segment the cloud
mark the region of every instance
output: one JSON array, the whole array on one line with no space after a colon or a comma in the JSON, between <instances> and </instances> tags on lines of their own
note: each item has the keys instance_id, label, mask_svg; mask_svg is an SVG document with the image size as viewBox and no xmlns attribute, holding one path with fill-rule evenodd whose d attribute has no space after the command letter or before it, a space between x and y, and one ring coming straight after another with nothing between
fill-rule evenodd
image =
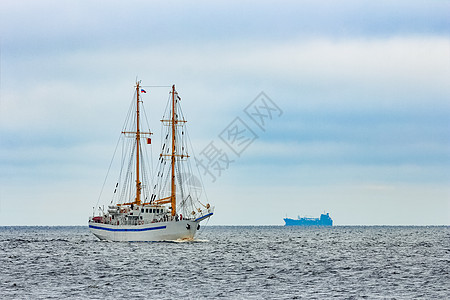
<instances>
[{"instance_id":1,"label":"cloud","mask_svg":"<svg viewBox=\"0 0 450 300\"><path fill-rule=\"evenodd\" d=\"M347 40L338 43L320 40L304 42L295 41L263 47L259 44L245 46L238 44L210 46L207 50L211 55L193 48L185 48L180 52L176 48L164 46L125 51L111 51L105 54L101 50L73 53L43 60L38 57L6 67L8 76L3 87L2 107L8 114L3 113L0 123L5 136L12 144L19 133L20 142L29 141L62 144L67 145L79 140L103 139L103 135L113 136L111 126L116 123L118 128L132 96L133 69L156 70L145 82L166 84L182 82L180 93L187 99L185 108L196 132L214 138L262 89L287 113L275 124L277 139L362 144L369 148L392 143L399 148L406 145L413 149L419 149L415 143L426 143L433 149L433 145L442 144L446 150L448 137L444 129L449 121L447 117L450 88L444 83L450 76L450 63L448 59L447 40L440 38L399 38L384 40ZM152 92L148 108L151 120L159 120L168 91L164 90ZM141 57L138 61L129 63L131 57ZM18 79L20 74L25 74L23 84ZM35 68L25 72L30 64ZM201 122L213 125L205 128ZM172 73L177 67L180 72Z\"/></svg>"},{"instance_id":2,"label":"cloud","mask_svg":"<svg viewBox=\"0 0 450 300\"><path fill-rule=\"evenodd\" d=\"M65 49L84 48L96 48L106 45L112 49L126 45L155 45L169 41L176 41L180 44L189 43L197 43L205 40L218 41L238 39L278 41L298 37L304 38L322 36L337 38L368 37L387 37L398 35L447 35L449 31L449 21L446 13L450 8L448 3L444 1L425 2L421 1L333 1L284 1L282 5L269 1L225 1L186 3L182 1L155 2L139 1L129 1L125 3L118 1L75 1L68 3L50 0L51 1L1 1L1 34L7 43L14 42L13 49L25 53L39 51L56 53Z\"/></svg>"}]
</instances>

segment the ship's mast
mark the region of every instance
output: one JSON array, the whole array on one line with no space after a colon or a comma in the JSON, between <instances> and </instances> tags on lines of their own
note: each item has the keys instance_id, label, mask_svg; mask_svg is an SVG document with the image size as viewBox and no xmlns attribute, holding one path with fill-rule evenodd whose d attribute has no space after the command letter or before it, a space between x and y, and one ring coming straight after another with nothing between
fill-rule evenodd
<instances>
[{"instance_id":1,"label":"ship's mast","mask_svg":"<svg viewBox=\"0 0 450 300\"><path fill-rule=\"evenodd\" d=\"M179 99L178 94L175 89L175 85L172 85L171 98L172 104L171 102L170 118L161 120L163 124L167 124L170 128L167 130L171 131L171 153L165 154L162 152L159 157L170 157L171 161L171 179L170 194L168 197L162 198L153 202L153 203L158 205L167 204L171 203L171 215L175 216L177 212L176 209L176 176L175 171L176 157L181 157L181 159L190 157L185 153L177 154L176 145L176 129L179 124L183 124L187 121L183 120L178 120L177 109L177 99ZM164 151L164 145L163 148Z\"/></svg>"},{"instance_id":2,"label":"ship's mast","mask_svg":"<svg viewBox=\"0 0 450 300\"><path fill-rule=\"evenodd\" d=\"M140 82L136 82L136 131L122 131L122 134L124 134L128 137L134 138L136 142L136 196L133 202L129 202L120 204L117 205L130 205L132 204L141 205L142 184L140 178L140 164L141 142L140 137L151 136L152 132L142 132L140 129L140 105L141 101L140 96L141 89Z\"/></svg>"},{"instance_id":3,"label":"ship's mast","mask_svg":"<svg viewBox=\"0 0 450 300\"><path fill-rule=\"evenodd\" d=\"M176 151L175 138L176 122L175 97L175 85L173 85L172 88L172 118L171 122L172 128L172 145L171 166L171 207L172 205L171 215L174 216L176 215L176 196L175 175L175 163Z\"/></svg>"},{"instance_id":4,"label":"ship's mast","mask_svg":"<svg viewBox=\"0 0 450 300\"><path fill-rule=\"evenodd\" d=\"M136 141L136 196L135 203L140 206L141 200L141 190L142 188L140 178L140 145L140 106L139 108L140 98L139 100L140 87L139 82L137 82L136 87Z\"/></svg>"}]
</instances>

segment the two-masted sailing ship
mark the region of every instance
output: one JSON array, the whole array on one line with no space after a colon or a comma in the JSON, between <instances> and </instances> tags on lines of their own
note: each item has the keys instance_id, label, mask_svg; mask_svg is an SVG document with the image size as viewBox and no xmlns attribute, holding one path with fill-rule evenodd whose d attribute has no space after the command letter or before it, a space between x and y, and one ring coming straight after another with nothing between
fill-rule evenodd
<instances>
[{"instance_id":1,"label":"two-masted sailing ship","mask_svg":"<svg viewBox=\"0 0 450 300\"><path fill-rule=\"evenodd\" d=\"M158 241L188 239L193 239L200 226L200 222L212 216L214 208L201 202L202 186L192 170L189 162L188 145L190 146L180 103L181 99L173 84L170 92L168 101L162 122L161 150L158 159L153 180L148 170L151 169L146 149L151 142L151 132L142 130L143 116L146 112L143 108L142 93L147 93L137 81L135 93L120 139L123 143L122 163L119 174L119 179L115 182L113 195L107 209L99 207L98 212L89 218L89 227L91 232L101 240L120 241Z\"/></svg>"}]
</instances>

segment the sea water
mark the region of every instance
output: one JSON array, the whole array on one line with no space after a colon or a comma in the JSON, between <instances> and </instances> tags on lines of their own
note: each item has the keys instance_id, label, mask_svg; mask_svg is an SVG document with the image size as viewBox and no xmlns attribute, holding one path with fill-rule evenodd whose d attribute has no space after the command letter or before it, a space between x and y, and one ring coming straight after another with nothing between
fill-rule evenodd
<instances>
[{"instance_id":1,"label":"sea water","mask_svg":"<svg viewBox=\"0 0 450 300\"><path fill-rule=\"evenodd\" d=\"M251 299L450 299L450 227L350 227L310 228L271 226L234 227L211 226L202 228L196 240L189 242L120 243L100 241L90 234L87 227L0 227L0 299Z\"/></svg>"}]
</instances>

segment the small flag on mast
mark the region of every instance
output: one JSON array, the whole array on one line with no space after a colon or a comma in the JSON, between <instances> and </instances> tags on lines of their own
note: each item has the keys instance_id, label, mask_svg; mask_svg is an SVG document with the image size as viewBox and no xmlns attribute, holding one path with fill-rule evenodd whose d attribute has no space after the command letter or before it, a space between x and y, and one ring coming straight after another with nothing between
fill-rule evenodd
<instances>
[{"instance_id":1,"label":"small flag on mast","mask_svg":"<svg viewBox=\"0 0 450 300\"><path fill-rule=\"evenodd\" d=\"M147 92L143 89L141 89L141 93L145 93Z\"/></svg>"},{"instance_id":2,"label":"small flag on mast","mask_svg":"<svg viewBox=\"0 0 450 300\"><path fill-rule=\"evenodd\" d=\"M147 138L147 144L151 144L151 138Z\"/></svg>"}]
</instances>

